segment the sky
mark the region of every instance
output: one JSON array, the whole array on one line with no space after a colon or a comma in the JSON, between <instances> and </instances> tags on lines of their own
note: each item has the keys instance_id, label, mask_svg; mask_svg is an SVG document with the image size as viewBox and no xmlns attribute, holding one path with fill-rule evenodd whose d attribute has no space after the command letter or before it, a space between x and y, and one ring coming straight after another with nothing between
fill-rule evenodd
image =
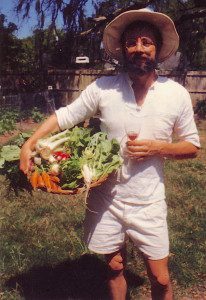
<instances>
[{"instance_id":1,"label":"sky","mask_svg":"<svg viewBox=\"0 0 206 300\"><path fill-rule=\"evenodd\" d=\"M18 38L24 38L30 35L31 35L37 24L37 18L34 11L32 14L31 14L29 19L25 19L24 21L18 19L13 10L14 4L14 0L0 0L0 13L1 13L5 14L8 22L12 22L16 24L17 25L19 29L18 30L15 34ZM88 1L87 10L87 15L90 15L91 10L92 12L91 0ZM57 23L57 27L59 24L61 27L61 22L60 20L58 25Z\"/></svg>"}]
</instances>

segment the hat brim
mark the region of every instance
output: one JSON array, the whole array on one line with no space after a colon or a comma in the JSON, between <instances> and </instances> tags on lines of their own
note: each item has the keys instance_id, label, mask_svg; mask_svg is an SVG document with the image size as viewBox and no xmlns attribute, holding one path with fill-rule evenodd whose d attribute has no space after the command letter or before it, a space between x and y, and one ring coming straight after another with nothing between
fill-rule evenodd
<instances>
[{"instance_id":1,"label":"hat brim","mask_svg":"<svg viewBox=\"0 0 206 300\"><path fill-rule=\"evenodd\" d=\"M162 62L168 58L177 51L179 44L179 37L174 24L172 20L166 15L161 13L149 11L142 9L139 10L133 10L127 11L123 13L118 16L107 25L104 31L103 40L104 47L109 56L121 62L123 59L122 47L121 42L121 37L127 26L132 23L136 21L145 21L153 25L158 28L161 34L162 38L162 46L159 52L157 59L158 62Z\"/></svg>"}]
</instances>

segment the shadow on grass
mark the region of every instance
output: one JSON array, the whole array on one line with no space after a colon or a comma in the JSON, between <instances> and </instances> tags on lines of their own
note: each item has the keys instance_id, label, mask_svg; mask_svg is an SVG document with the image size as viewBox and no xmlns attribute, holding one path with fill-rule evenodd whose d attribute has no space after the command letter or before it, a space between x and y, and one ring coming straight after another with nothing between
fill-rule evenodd
<instances>
[{"instance_id":1,"label":"shadow on grass","mask_svg":"<svg viewBox=\"0 0 206 300\"><path fill-rule=\"evenodd\" d=\"M9 279L6 284L7 288L12 289L18 287L22 296L23 296L25 300L68 300L76 299L87 300L105 300L109 299L109 293L107 283L109 273L106 264L94 255L85 254L78 259L72 261L70 260L65 261L55 266L46 266L34 267L25 273L17 275ZM126 276L129 287L137 287L143 284L143 279L129 271L127 271Z\"/></svg>"},{"instance_id":2,"label":"shadow on grass","mask_svg":"<svg viewBox=\"0 0 206 300\"><path fill-rule=\"evenodd\" d=\"M1 184L6 184L8 187L8 194L10 191L14 191L14 192L17 197L19 196L19 192L24 191L26 191L30 193L31 195L32 189L31 185L29 182L27 178L19 169L19 165L15 164L17 163L10 162L6 162L4 165L4 169L0 169L0 175L3 175L4 177L5 182L2 182L2 180L1 180ZM7 184L6 182L7 180Z\"/></svg>"}]
</instances>

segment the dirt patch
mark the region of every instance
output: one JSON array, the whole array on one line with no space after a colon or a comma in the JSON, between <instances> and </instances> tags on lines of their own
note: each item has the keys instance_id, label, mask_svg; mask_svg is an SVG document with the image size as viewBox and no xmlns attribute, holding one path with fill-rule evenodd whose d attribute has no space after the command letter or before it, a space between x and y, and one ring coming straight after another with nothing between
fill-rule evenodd
<instances>
[{"instance_id":1,"label":"dirt patch","mask_svg":"<svg viewBox=\"0 0 206 300\"><path fill-rule=\"evenodd\" d=\"M30 120L27 120L20 122L16 124L16 129L13 131L6 133L5 134L0 136L0 145L4 145L5 144L11 139L18 135L21 132L33 131L34 130L39 126L39 124L34 122Z\"/></svg>"}]
</instances>

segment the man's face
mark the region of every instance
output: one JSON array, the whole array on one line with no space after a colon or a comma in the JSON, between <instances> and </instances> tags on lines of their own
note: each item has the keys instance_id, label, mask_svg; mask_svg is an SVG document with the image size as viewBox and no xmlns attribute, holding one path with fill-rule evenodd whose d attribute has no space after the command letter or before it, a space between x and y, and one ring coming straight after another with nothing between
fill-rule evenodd
<instances>
[{"instance_id":1,"label":"man's face","mask_svg":"<svg viewBox=\"0 0 206 300\"><path fill-rule=\"evenodd\" d=\"M124 62L127 72L132 72L138 75L142 76L149 73L155 69L156 65L156 56L157 42L153 33L149 28L141 28L137 26L127 30L124 34L123 41Z\"/></svg>"}]
</instances>

